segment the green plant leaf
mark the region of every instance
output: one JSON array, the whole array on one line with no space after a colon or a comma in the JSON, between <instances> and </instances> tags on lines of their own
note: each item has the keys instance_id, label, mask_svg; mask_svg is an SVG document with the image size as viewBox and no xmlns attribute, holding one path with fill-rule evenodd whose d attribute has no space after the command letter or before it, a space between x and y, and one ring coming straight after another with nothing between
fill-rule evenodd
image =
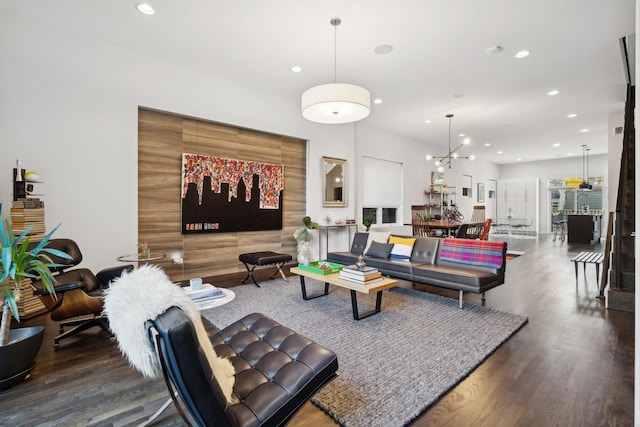
<instances>
[{"instance_id":1,"label":"green plant leaf","mask_svg":"<svg viewBox=\"0 0 640 427\"><path fill-rule=\"evenodd\" d=\"M58 224L52 231L47 234L31 252L35 254L38 254L45 245L46 245L53 235L61 225L62 224Z\"/></svg>"},{"instance_id":2,"label":"green plant leaf","mask_svg":"<svg viewBox=\"0 0 640 427\"><path fill-rule=\"evenodd\" d=\"M61 258L71 260L72 258L70 255L60 250L52 248L46 248L46 247L42 249L42 251ZM46 257L51 264L52 260L48 257ZM42 254L43 258L46 255Z\"/></svg>"},{"instance_id":3,"label":"green plant leaf","mask_svg":"<svg viewBox=\"0 0 640 427\"><path fill-rule=\"evenodd\" d=\"M32 224L22 233L15 239L15 242L16 244L21 242L26 237L33 227L34 225ZM26 240L28 244L28 237Z\"/></svg>"}]
</instances>

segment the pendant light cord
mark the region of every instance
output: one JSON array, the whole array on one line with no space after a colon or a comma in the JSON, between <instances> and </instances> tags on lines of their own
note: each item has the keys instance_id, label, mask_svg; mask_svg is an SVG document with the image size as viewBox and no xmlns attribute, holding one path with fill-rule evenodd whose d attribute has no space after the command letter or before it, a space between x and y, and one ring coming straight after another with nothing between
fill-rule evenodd
<instances>
[{"instance_id":1,"label":"pendant light cord","mask_svg":"<svg viewBox=\"0 0 640 427\"><path fill-rule=\"evenodd\" d=\"M448 151L449 153L448 155L450 158L451 154L451 143L450 145L451 137L451 117L449 117L449 121L448 138Z\"/></svg>"},{"instance_id":2,"label":"pendant light cord","mask_svg":"<svg viewBox=\"0 0 640 427\"><path fill-rule=\"evenodd\" d=\"M337 83L337 28L341 23L341 19L336 17L331 19L330 23L334 26L334 83Z\"/></svg>"}]
</instances>

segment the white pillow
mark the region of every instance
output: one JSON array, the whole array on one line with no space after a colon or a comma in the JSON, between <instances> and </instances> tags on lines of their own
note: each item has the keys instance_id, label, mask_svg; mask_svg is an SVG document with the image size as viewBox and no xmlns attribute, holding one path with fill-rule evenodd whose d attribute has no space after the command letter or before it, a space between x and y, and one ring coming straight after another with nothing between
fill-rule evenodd
<instances>
[{"instance_id":1,"label":"white pillow","mask_svg":"<svg viewBox=\"0 0 640 427\"><path fill-rule=\"evenodd\" d=\"M156 377L159 370L158 361L145 327L146 320L154 319L172 306L178 306L194 324L199 343L206 356L212 371L230 405L236 401L233 391L235 371L229 359L217 356L202 322L198 309L186 292L171 282L162 269L153 265L145 265L116 279L105 292L104 310L109 319L110 328L117 339L119 348L129 361L131 365L147 377Z\"/></svg>"},{"instance_id":2,"label":"white pillow","mask_svg":"<svg viewBox=\"0 0 640 427\"><path fill-rule=\"evenodd\" d=\"M368 236L367 244L363 253L366 254L369 249L370 246L372 241L376 241L382 243L387 243L390 235L390 232L377 231L369 231Z\"/></svg>"}]
</instances>

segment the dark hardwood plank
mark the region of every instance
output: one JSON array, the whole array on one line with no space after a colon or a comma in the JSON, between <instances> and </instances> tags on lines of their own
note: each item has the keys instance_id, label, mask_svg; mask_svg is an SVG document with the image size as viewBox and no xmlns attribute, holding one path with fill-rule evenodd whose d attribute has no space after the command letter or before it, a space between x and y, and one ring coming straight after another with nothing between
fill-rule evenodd
<instances>
[{"instance_id":1,"label":"dark hardwood plank","mask_svg":"<svg viewBox=\"0 0 640 427\"><path fill-rule=\"evenodd\" d=\"M588 270L586 280L581 270L577 284L571 257L583 250L600 251L601 246L569 245L565 242L553 242L551 237L543 236L536 240L511 240L508 247L527 253L508 263L506 284L488 292L486 304L497 309L529 316L529 322L464 380L413 422L413 426L614 426L633 426L633 394L634 314L604 309L604 301L596 299L597 291L595 273ZM120 355L116 345L106 334L96 329L62 342L59 351L53 351L52 342L58 326L44 315L23 322L24 326L46 324L45 342L37 358L38 363L30 379L0 394L0 425L133 426L143 421L165 402L168 397L163 381L145 379L131 369ZM308 402L292 421L291 426L330 426L336 424L323 412ZM231 287L239 285L243 274L232 273L207 279L219 286ZM170 407L156 422L157 426L183 426L175 408ZM255 271L259 281L266 280L273 270L265 267ZM422 290L440 293L456 298L457 294L425 286L416 286ZM467 295L464 300L480 304L480 295Z\"/></svg>"}]
</instances>

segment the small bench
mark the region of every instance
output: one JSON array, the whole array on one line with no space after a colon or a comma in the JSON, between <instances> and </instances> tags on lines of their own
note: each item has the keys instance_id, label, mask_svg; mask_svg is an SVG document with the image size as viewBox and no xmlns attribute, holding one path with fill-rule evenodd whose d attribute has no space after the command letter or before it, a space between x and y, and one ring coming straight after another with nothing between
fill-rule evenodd
<instances>
[{"instance_id":1,"label":"small bench","mask_svg":"<svg viewBox=\"0 0 640 427\"><path fill-rule=\"evenodd\" d=\"M278 271L285 281L289 281L282 270L282 266L286 263L292 260L292 256L289 254L278 253L271 251L262 251L260 252L245 253L239 255L239 259L244 265L247 270L247 276L241 281L245 285L246 280L250 278L257 287L260 287L253 274L256 267L261 266L275 266L278 270L270 277L272 280Z\"/></svg>"},{"instance_id":2,"label":"small bench","mask_svg":"<svg viewBox=\"0 0 640 427\"><path fill-rule=\"evenodd\" d=\"M578 264L583 262L583 268L585 276L585 282L586 280L586 264L590 263L595 264L596 272L596 285L599 290L599 281L600 273L599 275L600 264L602 264L604 257L604 253L588 252L581 252L570 260L570 261L574 262L575 267L576 281L576 285L578 280Z\"/></svg>"}]
</instances>

